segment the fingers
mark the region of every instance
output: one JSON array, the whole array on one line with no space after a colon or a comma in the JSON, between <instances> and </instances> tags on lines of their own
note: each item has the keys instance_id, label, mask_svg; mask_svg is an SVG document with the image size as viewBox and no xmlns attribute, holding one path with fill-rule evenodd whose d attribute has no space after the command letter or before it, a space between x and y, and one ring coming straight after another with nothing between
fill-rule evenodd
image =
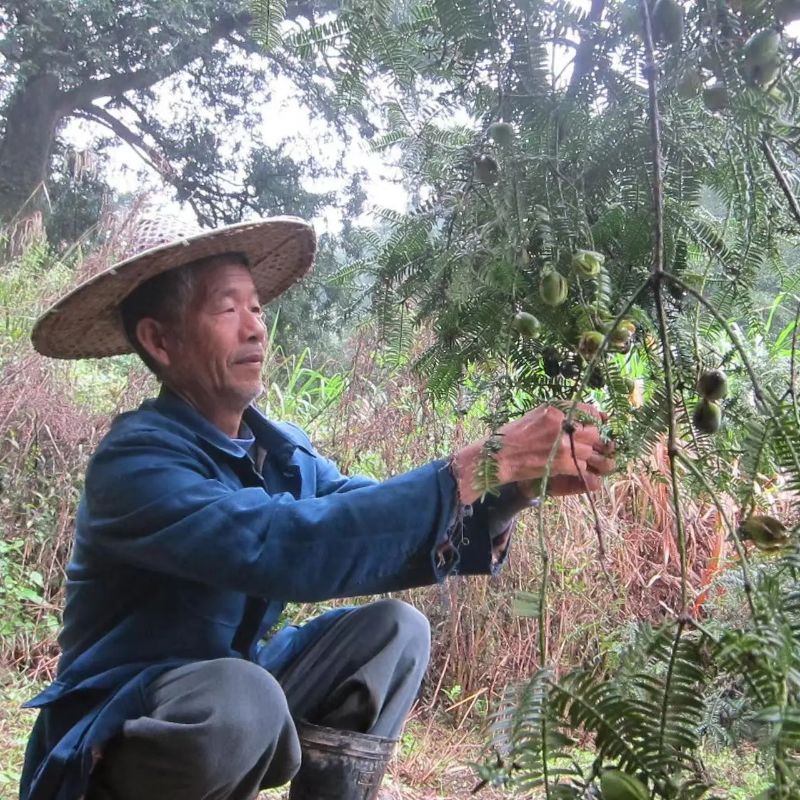
<instances>
[{"instance_id":1,"label":"fingers","mask_svg":"<svg viewBox=\"0 0 800 800\"><path fill-rule=\"evenodd\" d=\"M601 485L601 481L600 477L590 472L585 472L583 479L577 476L567 475L558 475L554 476L548 481L547 488L547 494L551 496L565 496L597 491Z\"/></svg>"},{"instance_id":2,"label":"fingers","mask_svg":"<svg viewBox=\"0 0 800 800\"><path fill-rule=\"evenodd\" d=\"M587 458L587 467L589 471L598 475L607 475L612 473L616 467L616 463L614 459L603 456L597 453L594 453Z\"/></svg>"}]
</instances>

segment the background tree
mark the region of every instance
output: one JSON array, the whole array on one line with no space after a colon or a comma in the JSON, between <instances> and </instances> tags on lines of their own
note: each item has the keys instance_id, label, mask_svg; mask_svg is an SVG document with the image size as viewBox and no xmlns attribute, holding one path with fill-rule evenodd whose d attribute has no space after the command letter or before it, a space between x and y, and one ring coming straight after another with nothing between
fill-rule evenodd
<instances>
[{"instance_id":1,"label":"background tree","mask_svg":"<svg viewBox=\"0 0 800 800\"><path fill-rule=\"evenodd\" d=\"M157 3L138 0L110 5L96 0L76 4L60 0L44 3L6 2L0 8L0 94L3 106L0 140L0 220L8 221L24 208L40 208L43 187L49 189L65 122L77 118L89 122L91 130L105 135L105 142L124 141L175 190L177 199L190 205L205 225L240 220L243 214L283 209L289 182L296 188L299 173L283 153L263 146L261 113L273 80L289 81L312 106L314 114L338 121L308 63L278 52L265 57L250 35L251 14L246 0L178 0ZM322 2L288 3L285 19L309 23L337 6ZM320 172L311 158L301 167L306 178ZM300 192L298 202L307 207L310 195Z\"/></svg>"}]
</instances>

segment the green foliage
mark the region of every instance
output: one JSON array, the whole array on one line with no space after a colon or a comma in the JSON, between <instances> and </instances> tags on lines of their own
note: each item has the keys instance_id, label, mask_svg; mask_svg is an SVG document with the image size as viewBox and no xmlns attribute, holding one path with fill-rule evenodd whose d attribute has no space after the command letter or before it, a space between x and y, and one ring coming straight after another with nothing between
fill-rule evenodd
<instances>
[{"instance_id":1,"label":"green foliage","mask_svg":"<svg viewBox=\"0 0 800 800\"><path fill-rule=\"evenodd\" d=\"M252 0L252 10L255 21L255 36L266 51L272 50L281 40L281 26L286 14L286 0Z\"/></svg>"}]
</instances>

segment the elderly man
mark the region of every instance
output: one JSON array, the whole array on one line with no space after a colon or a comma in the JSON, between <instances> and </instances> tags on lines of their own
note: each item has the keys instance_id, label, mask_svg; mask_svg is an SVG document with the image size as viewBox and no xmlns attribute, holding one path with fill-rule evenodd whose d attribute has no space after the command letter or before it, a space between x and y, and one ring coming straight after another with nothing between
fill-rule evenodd
<instances>
[{"instance_id":1,"label":"elderly man","mask_svg":"<svg viewBox=\"0 0 800 800\"><path fill-rule=\"evenodd\" d=\"M594 425L578 425L571 444L562 430L563 413L542 407L505 426L497 461L500 493L481 500L474 480L483 442L473 443L451 456L382 482L342 475L295 426L265 418L252 403L260 395L266 336L262 307L308 271L316 241L310 226L295 218L275 218L199 234L167 220L144 220L128 257L65 296L37 322L32 339L40 353L61 358L98 357L136 351L163 384L159 397L116 419L89 463L69 569L57 680L28 705L41 710L29 743L21 789L22 800L240 800L291 780L290 798L375 798L388 758L423 677L429 655L429 627L423 615L396 599L332 610L301 626L276 627L285 603L368 595L442 581L447 575L491 573L503 562L515 513L529 504L530 482L542 476L553 443L559 441L550 488L557 495L594 489L614 464Z\"/></svg>"}]
</instances>

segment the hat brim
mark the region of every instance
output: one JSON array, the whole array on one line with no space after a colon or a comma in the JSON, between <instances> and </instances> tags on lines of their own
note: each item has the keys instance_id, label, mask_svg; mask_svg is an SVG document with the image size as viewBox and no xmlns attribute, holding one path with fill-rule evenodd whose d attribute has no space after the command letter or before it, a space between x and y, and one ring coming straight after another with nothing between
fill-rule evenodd
<instances>
[{"instance_id":1,"label":"hat brim","mask_svg":"<svg viewBox=\"0 0 800 800\"><path fill-rule=\"evenodd\" d=\"M123 330L119 305L131 292L150 278L193 261L226 253L242 253L247 260L260 301L266 304L299 280L311 268L316 248L316 237L310 224L296 217L276 217L216 229L150 249L118 263L81 284L47 310L36 322L31 337L35 349L45 356L64 359L97 358L134 352Z\"/></svg>"}]
</instances>

